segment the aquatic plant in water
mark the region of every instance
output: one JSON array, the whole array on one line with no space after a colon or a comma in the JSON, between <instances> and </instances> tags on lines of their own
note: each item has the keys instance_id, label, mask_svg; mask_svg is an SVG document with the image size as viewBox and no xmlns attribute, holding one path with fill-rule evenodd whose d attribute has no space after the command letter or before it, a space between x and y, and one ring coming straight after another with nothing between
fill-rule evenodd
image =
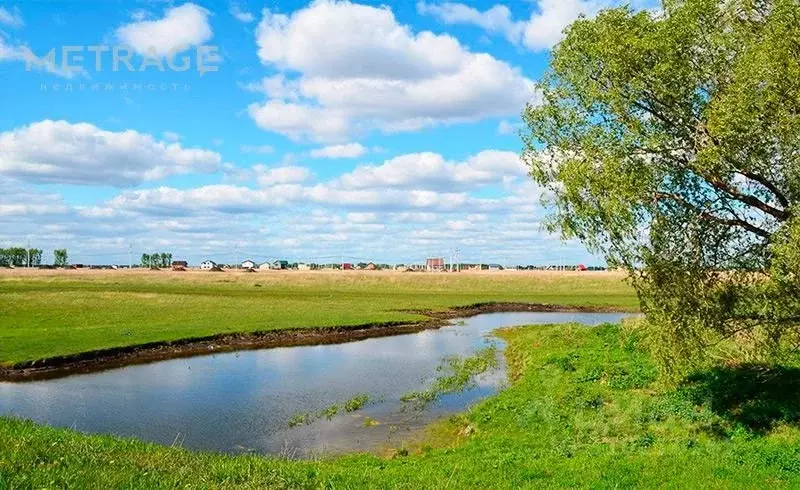
<instances>
[{"instance_id":1,"label":"aquatic plant in water","mask_svg":"<svg viewBox=\"0 0 800 490\"><path fill-rule=\"evenodd\" d=\"M288 422L289 427L294 427L311 423L312 419L311 415L307 413L300 413L294 415Z\"/></svg>"},{"instance_id":2,"label":"aquatic plant in water","mask_svg":"<svg viewBox=\"0 0 800 490\"><path fill-rule=\"evenodd\" d=\"M410 406L416 409L423 409L429 404L435 401L444 394L460 392L465 390L473 385L475 376L497 367L498 362L496 345L492 344L478 351L472 356L463 358L459 357L446 358L437 369L438 372L447 372L447 374L438 376L431 387L425 390L407 393L401 397L401 401L408 404L403 408Z\"/></svg>"},{"instance_id":3,"label":"aquatic plant in water","mask_svg":"<svg viewBox=\"0 0 800 490\"><path fill-rule=\"evenodd\" d=\"M348 413L357 411L363 408L369 402L370 398L367 394L358 394L349 399L342 405L334 403L326 407L316 414L304 413L295 414L289 421L289 427L296 427L302 425L308 425L319 419L323 418L330 420L337 415L343 410Z\"/></svg>"},{"instance_id":4,"label":"aquatic plant in water","mask_svg":"<svg viewBox=\"0 0 800 490\"><path fill-rule=\"evenodd\" d=\"M369 400L369 396L365 394L358 394L346 402L345 401L344 407L347 412L353 412L359 410L364 407Z\"/></svg>"}]
</instances>

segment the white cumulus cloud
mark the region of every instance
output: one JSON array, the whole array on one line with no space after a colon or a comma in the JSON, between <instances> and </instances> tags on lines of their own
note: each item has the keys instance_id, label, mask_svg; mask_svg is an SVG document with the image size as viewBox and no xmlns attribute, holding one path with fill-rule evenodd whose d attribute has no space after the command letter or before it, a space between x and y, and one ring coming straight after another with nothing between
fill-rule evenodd
<instances>
[{"instance_id":1,"label":"white cumulus cloud","mask_svg":"<svg viewBox=\"0 0 800 490\"><path fill-rule=\"evenodd\" d=\"M248 113L258 126L265 129L283 134L295 140L310 138L324 141L342 139L350 130L350 122L346 115L340 111L277 100L270 100L264 103L253 103L248 108Z\"/></svg>"},{"instance_id":2,"label":"white cumulus cloud","mask_svg":"<svg viewBox=\"0 0 800 490\"><path fill-rule=\"evenodd\" d=\"M550 49L562 39L564 29L582 15L593 15L603 8L609 6L611 2L599 0L540 0L538 4L539 11L533 13L525 24L522 40L523 44L531 50L538 51Z\"/></svg>"},{"instance_id":3,"label":"white cumulus cloud","mask_svg":"<svg viewBox=\"0 0 800 490\"><path fill-rule=\"evenodd\" d=\"M195 214L204 210L228 213L251 213L283 206L303 207L318 206L353 210L349 221L364 223L375 221L375 212L407 212L411 211L480 213L507 209L506 199L476 198L469 193L486 185L503 183L505 179L525 176L526 169L516 154L508 151L485 150L460 161L447 161L437 153L419 153L402 155L378 165L360 165L351 172L320 182L310 182L314 175L309 168L298 165L287 165L272 167L257 165L246 171L258 184L257 189L240 185L212 185L191 189L160 188L128 191L111 200L106 207L154 215L170 214L177 215Z\"/></svg>"},{"instance_id":4,"label":"white cumulus cloud","mask_svg":"<svg viewBox=\"0 0 800 490\"><path fill-rule=\"evenodd\" d=\"M178 143L158 141L150 135L130 130L115 132L103 130L91 124L44 120L0 134L0 172L7 176L38 183L54 183L115 186L123 187L160 179L172 175L198 172L209 173L219 170L222 158L218 153L198 148L184 148Z\"/></svg>"},{"instance_id":5,"label":"white cumulus cloud","mask_svg":"<svg viewBox=\"0 0 800 490\"><path fill-rule=\"evenodd\" d=\"M210 185L191 189L179 189L168 187L162 187L151 189L127 191L110 200L107 204L108 208L131 212L137 212L151 215L174 216L181 216L203 211L214 211L234 214L239 213L254 212L285 204L285 199L277 193L272 193L240 186L222 185Z\"/></svg>"},{"instance_id":6,"label":"white cumulus cloud","mask_svg":"<svg viewBox=\"0 0 800 490\"><path fill-rule=\"evenodd\" d=\"M365 155L369 150L359 143L347 143L349 144L331 145L311 150L310 155L315 158L328 158L332 159L349 158L356 158Z\"/></svg>"},{"instance_id":7,"label":"white cumulus cloud","mask_svg":"<svg viewBox=\"0 0 800 490\"><path fill-rule=\"evenodd\" d=\"M286 166L271 168L266 167L262 165L255 165L254 170L256 175L256 179L260 186L265 187L287 184L295 184L304 182L311 178L312 174L308 168L299 166Z\"/></svg>"},{"instance_id":8,"label":"white cumulus cloud","mask_svg":"<svg viewBox=\"0 0 800 490\"><path fill-rule=\"evenodd\" d=\"M259 58L265 64L282 72L245 88L266 93L267 101L250 105L248 112L259 127L297 139L338 142L349 138L353 133L377 129L385 132L414 130L431 125L479 120L486 117L516 114L534 96L533 83L516 68L487 54L471 52L453 37L424 31L415 34L409 26L400 24L389 7L375 7L334 0L317 0L307 7L287 15L265 11L256 32Z\"/></svg>"},{"instance_id":9,"label":"white cumulus cloud","mask_svg":"<svg viewBox=\"0 0 800 490\"><path fill-rule=\"evenodd\" d=\"M135 22L119 27L116 31L117 38L123 43L129 46L141 55L165 56L183 51L193 46L202 45L211 39L213 34L209 21L209 11L192 3L187 3L180 6L166 10L164 17L157 20L146 20Z\"/></svg>"},{"instance_id":10,"label":"white cumulus cloud","mask_svg":"<svg viewBox=\"0 0 800 490\"><path fill-rule=\"evenodd\" d=\"M522 20L514 20L510 11L505 5L498 4L482 11L466 4L453 2L431 3L420 1L417 5L417 10L420 14L434 16L447 25L466 24L478 26L489 33L501 34L514 44L523 46L533 51L546 51L563 39L563 31L582 15L589 17L596 15L601 9L625 5L637 10L657 8L659 2L652 0L633 0L629 2L623 2L619 0L538 0L533 2L530 17Z\"/></svg>"},{"instance_id":11,"label":"white cumulus cloud","mask_svg":"<svg viewBox=\"0 0 800 490\"><path fill-rule=\"evenodd\" d=\"M512 42L517 42L524 27L523 23L514 21L511 12L506 5L495 5L485 11L480 11L473 7L464 4L451 2L437 3L427 3L421 0L417 5L417 11L423 15L430 15L436 17L446 24L472 24L480 27L489 32L503 34Z\"/></svg>"},{"instance_id":12,"label":"white cumulus cloud","mask_svg":"<svg viewBox=\"0 0 800 490\"><path fill-rule=\"evenodd\" d=\"M239 6L239 4L234 2L230 5L229 12L235 19L241 22L246 23L251 23L255 20L255 16L251 13L244 10Z\"/></svg>"},{"instance_id":13,"label":"white cumulus cloud","mask_svg":"<svg viewBox=\"0 0 800 490\"><path fill-rule=\"evenodd\" d=\"M506 177L520 177L526 175L526 168L516 153L505 151L485 150L460 162L446 161L442 155L428 152L402 155L389 160L380 165L366 165L360 166L338 178L337 183L345 188L357 189L364 188L403 188L448 190L461 188L469 189L484 185L502 183Z\"/></svg>"}]
</instances>

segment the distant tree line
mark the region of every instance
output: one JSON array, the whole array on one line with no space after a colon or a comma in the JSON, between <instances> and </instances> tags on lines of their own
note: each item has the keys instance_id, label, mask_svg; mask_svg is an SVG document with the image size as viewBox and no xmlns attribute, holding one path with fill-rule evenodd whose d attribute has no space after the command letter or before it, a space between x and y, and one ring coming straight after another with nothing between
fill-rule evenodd
<instances>
[{"instance_id":1,"label":"distant tree line","mask_svg":"<svg viewBox=\"0 0 800 490\"><path fill-rule=\"evenodd\" d=\"M29 265L32 266L37 266L41 265L42 255L42 250L33 248L29 249L22 247L14 247L10 248L0 248L0 266L12 266L21 267Z\"/></svg>"},{"instance_id":2,"label":"distant tree line","mask_svg":"<svg viewBox=\"0 0 800 490\"><path fill-rule=\"evenodd\" d=\"M23 247L13 247L9 248L0 248L0 267L24 267L28 266L33 267L40 267L42 264L43 250L35 248L28 249ZM54 265L63 267L68 265L67 260L67 249L58 249L54 251Z\"/></svg>"},{"instance_id":3,"label":"distant tree line","mask_svg":"<svg viewBox=\"0 0 800 490\"><path fill-rule=\"evenodd\" d=\"M172 264L173 253L161 253L155 253L151 254L143 253L141 257L141 267L155 267L157 268L168 267Z\"/></svg>"}]
</instances>

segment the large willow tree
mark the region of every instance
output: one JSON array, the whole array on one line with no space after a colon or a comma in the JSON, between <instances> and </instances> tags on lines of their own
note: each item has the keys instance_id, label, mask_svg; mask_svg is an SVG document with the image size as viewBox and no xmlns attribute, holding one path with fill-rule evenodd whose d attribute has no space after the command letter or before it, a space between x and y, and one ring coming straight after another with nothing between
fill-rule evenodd
<instances>
[{"instance_id":1,"label":"large willow tree","mask_svg":"<svg viewBox=\"0 0 800 490\"><path fill-rule=\"evenodd\" d=\"M568 237L576 237L614 264L629 269L647 318L652 344L664 368L673 373L698 361L724 357L750 361L774 361L800 346L800 222L795 205L800 195L800 5L797 0L666 1L661 12L633 12L626 8L606 10L593 19L580 19L569 28L565 40L553 50L551 65L541 83L541 102L526 109L525 159L552 206L552 225Z\"/></svg>"}]
</instances>

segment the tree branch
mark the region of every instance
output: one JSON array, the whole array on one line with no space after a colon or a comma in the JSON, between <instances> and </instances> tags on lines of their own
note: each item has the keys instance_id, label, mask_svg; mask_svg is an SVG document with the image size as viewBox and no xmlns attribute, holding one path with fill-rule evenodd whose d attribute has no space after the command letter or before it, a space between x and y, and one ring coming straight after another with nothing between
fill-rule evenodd
<instances>
[{"instance_id":1,"label":"tree branch","mask_svg":"<svg viewBox=\"0 0 800 490\"><path fill-rule=\"evenodd\" d=\"M776 185L762 176L749 171L741 170L737 170L738 173L751 180L757 182L772 192L776 197L780 203L784 207L789 207L789 201L782 192L778 189Z\"/></svg>"},{"instance_id":2,"label":"tree branch","mask_svg":"<svg viewBox=\"0 0 800 490\"><path fill-rule=\"evenodd\" d=\"M654 196L656 200L666 199L677 203L692 211L703 219L725 225L741 227L757 235L767 239L771 238L771 233L748 222L742 219L729 219L720 217L706 211L700 209L696 206L687 201L677 194L671 193L656 192Z\"/></svg>"},{"instance_id":3,"label":"tree branch","mask_svg":"<svg viewBox=\"0 0 800 490\"><path fill-rule=\"evenodd\" d=\"M772 216L781 221L787 221L790 217L789 212L774 207L767 204L753 195L741 193L736 189L730 186L725 182L720 179L714 178L713 179L705 178L709 183L716 188L726 193L736 200L756 208Z\"/></svg>"},{"instance_id":4,"label":"tree branch","mask_svg":"<svg viewBox=\"0 0 800 490\"><path fill-rule=\"evenodd\" d=\"M772 216L780 221L786 221L791 217L788 211L771 206L755 196L743 193L732 187L722 180L704 174L697 169L690 165L688 159L684 159L685 164L691 171L695 173L714 187L728 194L731 198L756 208L767 214ZM788 205L788 201L777 189L773 184L762 177L756 175L748 172L740 171L738 172L760 183L775 194L784 207ZM634 100L633 105L647 112L669 126L678 129L677 125L667 117L651 107L647 105Z\"/></svg>"},{"instance_id":5,"label":"tree branch","mask_svg":"<svg viewBox=\"0 0 800 490\"><path fill-rule=\"evenodd\" d=\"M784 209L780 209L770 205L755 196L741 192L720 179L707 175L692 166L686 159L686 166L714 187L724 192L734 199L757 209L772 216L780 221L787 221L791 216L789 212ZM682 133L684 138L690 139L690 129L678 124L650 104L638 100L634 97L628 97L633 106L651 115L667 126ZM776 186L764 178L753 173L737 170L741 174L762 184L774 194L783 207L787 207L789 202ZM666 109L670 109L669 105L661 101L652 93L645 91L645 98L649 98L658 105ZM695 117L697 122L714 146L719 146L719 142L711 135L701 122ZM607 86L600 78L593 74L589 77L602 86Z\"/></svg>"}]
</instances>

